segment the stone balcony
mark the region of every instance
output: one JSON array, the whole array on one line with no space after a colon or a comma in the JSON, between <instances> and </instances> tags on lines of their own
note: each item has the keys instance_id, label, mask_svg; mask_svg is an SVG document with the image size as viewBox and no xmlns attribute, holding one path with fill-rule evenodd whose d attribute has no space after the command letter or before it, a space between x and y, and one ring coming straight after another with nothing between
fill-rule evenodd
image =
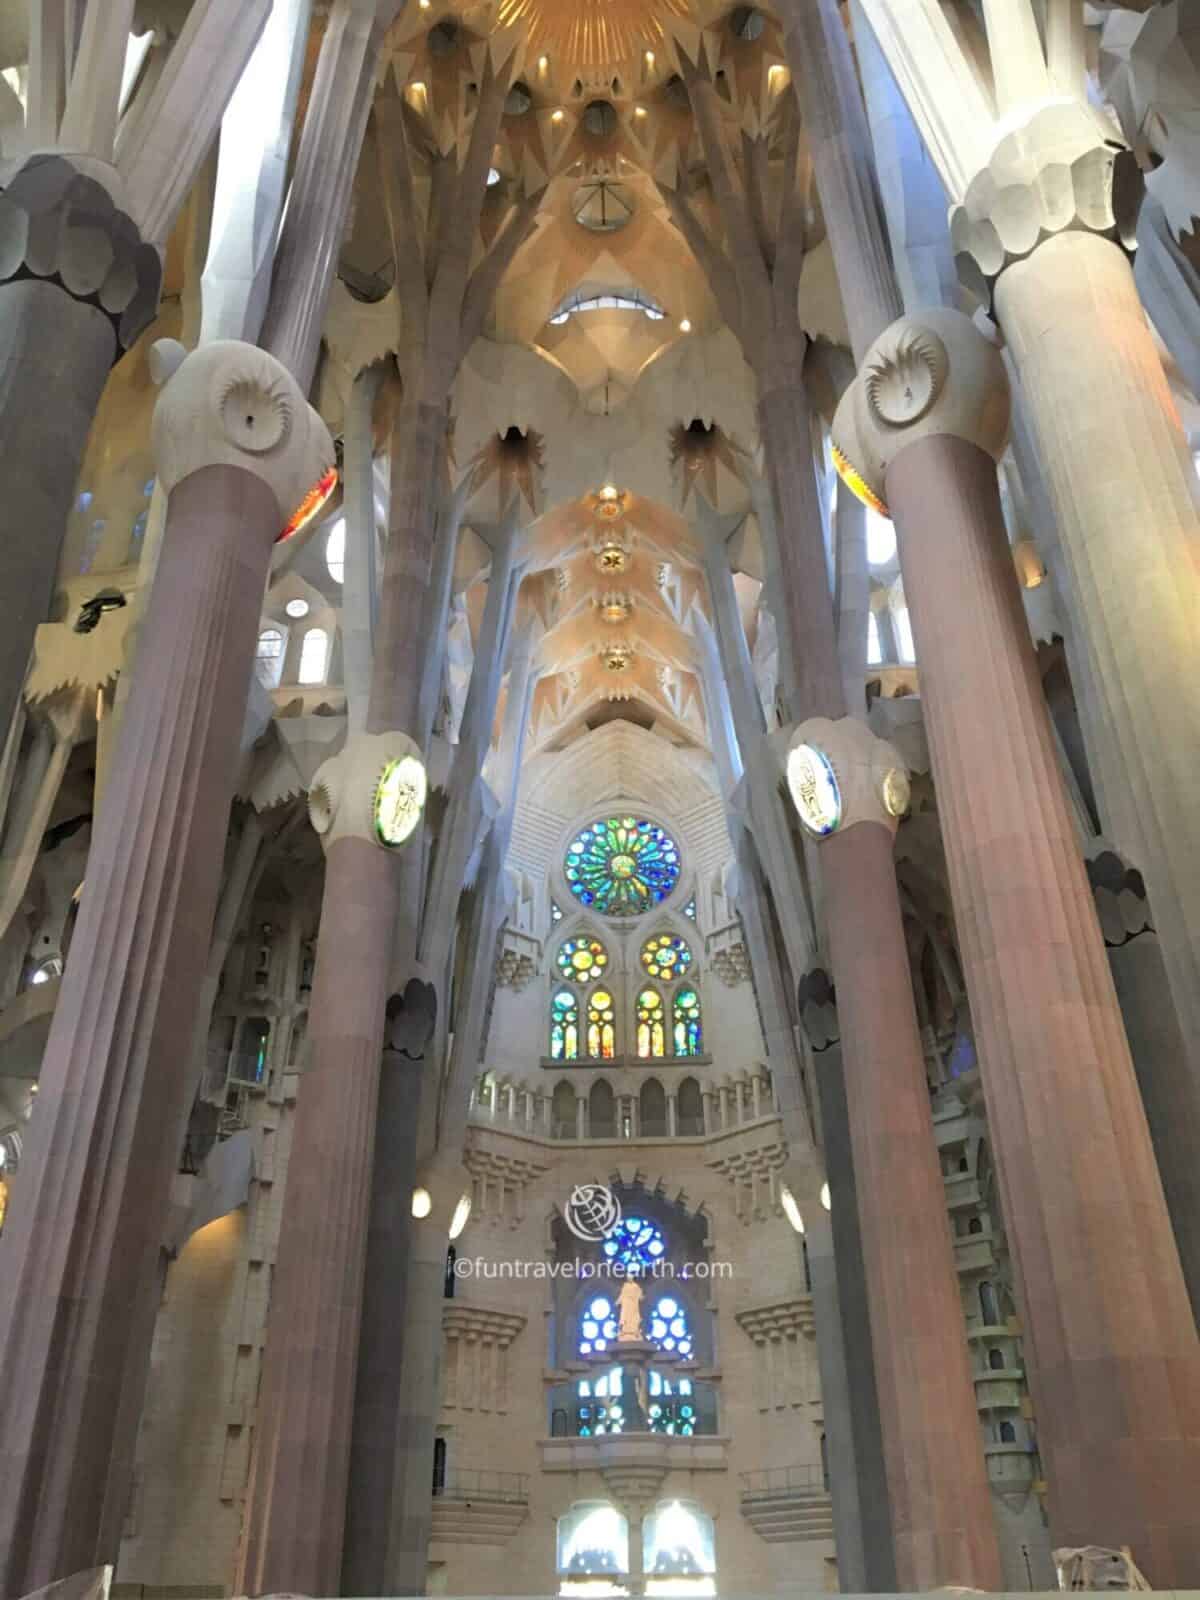
<instances>
[{"instance_id":1,"label":"stone balcony","mask_svg":"<svg viewBox=\"0 0 1200 1600\"><path fill-rule=\"evenodd\" d=\"M798 1464L790 1467L763 1469L740 1473L742 1514L762 1539L768 1542L792 1543L834 1539L832 1504L821 1467L815 1464Z\"/></svg>"},{"instance_id":2,"label":"stone balcony","mask_svg":"<svg viewBox=\"0 0 1200 1600\"><path fill-rule=\"evenodd\" d=\"M544 1438L539 1443L542 1471L560 1473L599 1472L615 1498L649 1498L669 1473L726 1471L729 1441L725 1436L703 1435L684 1437L650 1433L634 1434L608 1434L589 1437Z\"/></svg>"},{"instance_id":3,"label":"stone balcony","mask_svg":"<svg viewBox=\"0 0 1200 1600\"><path fill-rule=\"evenodd\" d=\"M435 1487L432 1512L431 1541L454 1546L466 1544L502 1546L510 1540L524 1521L528 1511L529 1479L527 1474L486 1469L461 1469L447 1475L445 1483Z\"/></svg>"}]
</instances>

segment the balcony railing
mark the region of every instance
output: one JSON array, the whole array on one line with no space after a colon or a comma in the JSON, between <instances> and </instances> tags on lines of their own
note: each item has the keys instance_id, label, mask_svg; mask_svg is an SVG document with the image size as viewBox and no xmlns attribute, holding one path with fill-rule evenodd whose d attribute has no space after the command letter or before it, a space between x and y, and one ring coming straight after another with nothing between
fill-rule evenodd
<instances>
[{"instance_id":1,"label":"balcony railing","mask_svg":"<svg viewBox=\"0 0 1200 1600\"><path fill-rule=\"evenodd\" d=\"M807 1463L778 1468L757 1469L739 1473L742 1498L764 1495L776 1495L805 1490L818 1493L826 1492L828 1487L823 1467L818 1463Z\"/></svg>"},{"instance_id":2,"label":"balcony railing","mask_svg":"<svg viewBox=\"0 0 1200 1600\"><path fill-rule=\"evenodd\" d=\"M461 1468L447 1473L443 1484L434 1486L434 1496L460 1500L483 1499L508 1503L525 1503L529 1496L529 1474L488 1469Z\"/></svg>"}]
</instances>

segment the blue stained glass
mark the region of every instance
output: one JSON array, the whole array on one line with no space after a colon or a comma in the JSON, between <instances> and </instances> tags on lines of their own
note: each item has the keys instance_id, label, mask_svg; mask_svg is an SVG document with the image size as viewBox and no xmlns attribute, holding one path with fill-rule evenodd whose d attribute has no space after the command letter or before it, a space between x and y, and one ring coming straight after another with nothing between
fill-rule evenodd
<instances>
[{"instance_id":1,"label":"blue stained glass","mask_svg":"<svg viewBox=\"0 0 1200 1600\"><path fill-rule=\"evenodd\" d=\"M563 871L571 891L581 903L611 917L637 916L666 899L675 887L680 871L680 853L674 840L661 827L644 819L619 817L600 820L583 829L567 848Z\"/></svg>"},{"instance_id":2,"label":"blue stained glass","mask_svg":"<svg viewBox=\"0 0 1200 1600\"><path fill-rule=\"evenodd\" d=\"M620 1221L603 1242L603 1252L611 1260L620 1262L627 1272L636 1273L647 1269L665 1253L665 1244L661 1233L653 1223L635 1216L627 1216Z\"/></svg>"}]
</instances>

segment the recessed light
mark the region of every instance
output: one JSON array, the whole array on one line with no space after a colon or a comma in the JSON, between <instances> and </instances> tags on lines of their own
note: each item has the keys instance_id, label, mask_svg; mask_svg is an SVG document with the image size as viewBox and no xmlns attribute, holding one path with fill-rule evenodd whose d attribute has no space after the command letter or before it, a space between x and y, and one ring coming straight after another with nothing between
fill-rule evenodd
<instances>
[{"instance_id":1,"label":"recessed light","mask_svg":"<svg viewBox=\"0 0 1200 1600\"><path fill-rule=\"evenodd\" d=\"M679 323L679 332L686 334L691 332L692 325L689 319L685 318Z\"/></svg>"}]
</instances>

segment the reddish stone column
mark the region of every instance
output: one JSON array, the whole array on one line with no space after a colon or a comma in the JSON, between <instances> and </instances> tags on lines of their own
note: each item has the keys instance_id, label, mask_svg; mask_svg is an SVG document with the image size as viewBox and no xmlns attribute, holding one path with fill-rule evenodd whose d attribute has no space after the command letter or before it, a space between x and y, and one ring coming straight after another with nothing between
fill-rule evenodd
<instances>
[{"instance_id":1,"label":"reddish stone column","mask_svg":"<svg viewBox=\"0 0 1200 1600\"><path fill-rule=\"evenodd\" d=\"M307 440L311 424L328 438L280 367L247 346L215 346L171 378L156 415L156 455L170 493L163 551L151 599L138 675L92 846L81 911L45 1055L25 1167L0 1244L0 1592L15 1596L116 1558L127 1498L139 1388L148 1368L159 1258L190 1080L190 1044L214 913L264 582L298 460L320 470ZM291 434L255 457L224 436L222 411L207 403L225 377L237 389L238 429L277 416L273 402L292 405Z\"/></svg>"},{"instance_id":2,"label":"reddish stone column","mask_svg":"<svg viewBox=\"0 0 1200 1600\"><path fill-rule=\"evenodd\" d=\"M863 366L869 377L854 398L860 464L873 488L882 480L896 523L916 646L953 897L1008 1233L1014 1245L1025 1337L1055 1544L1128 1546L1156 1588L1191 1587L1200 1581L1200 1349L1093 901L1067 807L1001 510L993 458L1003 446L1007 409L1000 357L963 317L943 311L903 320L877 340Z\"/></svg>"}]
</instances>

